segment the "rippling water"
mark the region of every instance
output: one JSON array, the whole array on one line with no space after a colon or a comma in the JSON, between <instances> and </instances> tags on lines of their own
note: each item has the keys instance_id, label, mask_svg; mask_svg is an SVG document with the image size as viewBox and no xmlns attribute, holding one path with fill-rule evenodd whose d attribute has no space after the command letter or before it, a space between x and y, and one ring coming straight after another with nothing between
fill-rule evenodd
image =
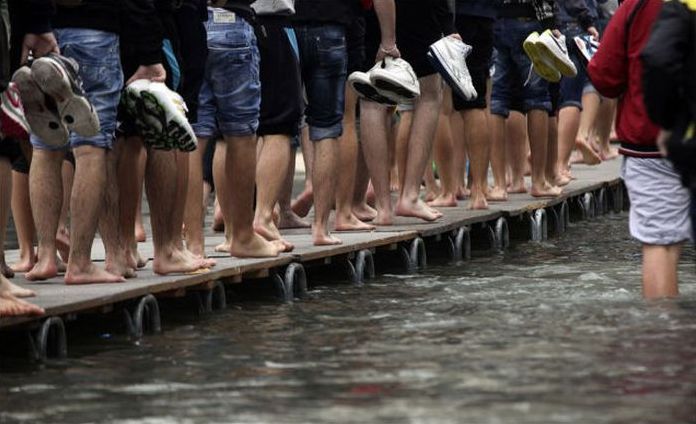
<instances>
[{"instance_id":1,"label":"rippling water","mask_svg":"<svg viewBox=\"0 0 696 424\"><path fill-rule=\"evenodd\" d=\"M477 258L458 266L432 266L423 274L412 276L386 275L363 287L341 286L319 287L309 300L288 305L244 302L209 318L166 327L163 335L146 337L138 346L119 338L89 340L71 348L71 359L39 368L4 364L0 376L0 423L278 423L333 422L360 423L696 423L696 275L691 248L681 265L681 299L649 304L640 299L640 248L627 236L625 216L614 216L573 228L567 235L543 244L518 244L502 255Z\"/></svg>"}]
</instances>

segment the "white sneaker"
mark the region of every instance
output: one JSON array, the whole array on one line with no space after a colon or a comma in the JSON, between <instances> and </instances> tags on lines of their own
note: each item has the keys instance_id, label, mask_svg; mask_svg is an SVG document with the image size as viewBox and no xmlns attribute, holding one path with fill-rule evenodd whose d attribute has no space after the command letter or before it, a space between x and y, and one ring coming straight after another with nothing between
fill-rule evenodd
<instances>
[{"instance_id":1,"label":"white sneaker","mask_svg":"<svg viewBox=\"0 0 696 424\"><path fill-rule=\"evenodd\" d=\"M562 76L560 72L554 67L544 55L542 55L537 46L539 42L539 34L536 32L532 32L523 43L523 48L531 61L533 70L542 78L548 81L555 83L559 82Z\"/></svg>"},{"instance_id":2,"label":"white sneaker","mask_svg":"<svg viewBox=\"0 0 696 424\"><path fill-rule=\"evenodd\" d=\"M473 85L472 79L465 60L472 51L472 47L464 43L460 40L450 37L445 37L431 45L428 53L428 57L431 63L455 92L456 92L463 98L469 101L476 99L478 95Z\"/></svg>"},{"instance_id":3,"label":"white sneaker","mask_svg":"<svg viewBox=\"0 0 696 424\"><path fill-rule=\"evenodd\" d=\"M146 143L156 149L165 150L177 149L188 152L195 150L198 141L186 116L187 109L184 101L179 94L171 90L163 83L146 80L137 80L127 86L123 100L125 107L134 120Z\"/></svg>"},{"instance_id":4,"label":"white sneaker","mask_svg":"<svg viewBox=\"0 0 696 424\"><path fill-rule=\"evenodd\" d=\"M381 104L391 106L395 106L397 102L381 94L372 84L370 80L370 74L372 70L380 68L383 64L380 62L375 65L371 70L366 73L364 72L353 72L348 78L349 86L357 93L359 97Z\"/></svg>"},{"instance_id":5,"label":"white sneaker","mask_svg":"<svg viewBox=\"0 0 696 424\"><path fill-rule=\"evenodd\" d=\"M577 69L569 56L565 36L555 37L550 30L545 30L538 38L535 45L540 55L544 56L561 74L567 77L573 77L577 76Z\"/></svg>"},{"instance_id":6,"label":"white sneaker","mask_svg":"<svg viewBox=\"0 0 696 424\"><path fill-rule=\"evenodd\" d=\"M574 41L581 60L584 66L587 66L592 58L599 48L600 44L599 42L595 40L592 36L588 35L583 35L574 37Z\"/></svg>"},{"instance_id":7,"label":"white sneaker","mask_svg":"<svg viewBox=\"0 0 696 424\"><path fill-rule=\"evenodd\" d=\"M411 103L417 99L420 95L420 89L417 76L408 62L399 58L386 57L378 66L372 69L369 73L371 83L378 91L382 95L400 103Z\"/></svg>"}]
</instances>

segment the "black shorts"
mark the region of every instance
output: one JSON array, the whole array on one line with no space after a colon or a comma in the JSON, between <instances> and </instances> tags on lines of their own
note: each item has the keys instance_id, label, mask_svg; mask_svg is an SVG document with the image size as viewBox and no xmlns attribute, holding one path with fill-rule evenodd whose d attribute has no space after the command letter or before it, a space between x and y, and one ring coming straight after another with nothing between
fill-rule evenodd
<instances>
[{"instance_id":1,"label":"black shorts","mask_svg":"<svg viewBox=\"0 0 696 424\"><path fill-rule=\"evenodd\" d=\"M174 13L174 17L179 35L179 49L180 65L182 76L182 83L178 91L186 103L188 110L187 116L190 122L197 122L198 116L199 97L205 74L205 69L208 53L206 27L201 19L193 19L192 16L200 17L202 13L207 20L207 10L204 2L202 6L187 1Z\"/></svg>"},{"instance_id":2,"label":"black shorts","mask_svg":"<svg viewBox=\"0 0 696 424\"><path fill-rule=\"evenodd\" d=\"M364 69L366 60L365 37L366 33L366 24L365 20L362 16L358 16L346 29L346 45L348 57L348 75L356 71L361 71Z\"/></svg>"},{"instance_id":3,"label":"black shorts","mask_svg":"<svg viewBox=\"0 0 696 424\"><path fill-rule=\"evenodd\" d=\"M271 135L285 135L293 137L299 134L299 126L303 111L302 85L299 64L299 59L286 33L287 22L273 20L259 19L259 25L256 31L260 56L261 101L258 136Z\"/></svg>"},{"instance_id":4,"label":"black shorts","mask_svg":"<svg viewBox=\"0 0 696 424\"><path fill-rule=\"evenodd\" d=\"M375 66L375 61L381 42L381 31L378 19L374 11L366 12L364 19L365 23L365 38L364 42L365 50L365 59L362 70L366 72Z\"/></svg>"},{"instance_id":5,"label":"black shorts","mask_svg":"<svg viewBox=\"0 0 696 424\"><path fill-rule=\"evenodd\" d=\"M442 38L440 27L435 15L430 1L420 0L416 1L396 1L396 22L397 44L402 56L412 67L418 78L428 76L436 73L427 57L430 45Z\"/></svg>"},{"instance_id":6,"label":"black shorts","mask_svg":"<svg viewBox=\"0 0 696 424\"><path fill-rule=\"evenodd\" d=\"M468 101L453 92L453 104L455 110L460 111L474 109L485 109L487 105L488 84L492 59L494 38L494 20L489 18L464 15L456 15L456 28L465 43L473 47L472 53L468 56L466 62L472 78L473 85L478 95L476 99Z\"/></svg>"},{"instance_id":7,"label":"black shorts","mask_svg":"<svg viewBox=\"0 0 696 424\"><path fill-rule=\"evenodd\" d=\"M2 139L0 142L0 158L6 158L12 165L12 170L25 174L29 174L29 164L20 146L20 142L18 140L10 139Z\"/></svg>"}]
</instances>

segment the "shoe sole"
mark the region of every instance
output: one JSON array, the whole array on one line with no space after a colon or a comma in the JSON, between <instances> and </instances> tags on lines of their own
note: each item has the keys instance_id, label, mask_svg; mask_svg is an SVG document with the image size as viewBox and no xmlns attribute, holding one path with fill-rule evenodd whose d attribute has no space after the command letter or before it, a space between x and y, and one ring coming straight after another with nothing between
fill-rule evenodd
<instances>
[{"instance_id":1,"label":"shoe sole","mask_svg":"<svg viewBox=\"0 0 696 424\"><path fill-rule=\"evenodd\" d=\"M523 49L532 62L537 74L544 79L553 83L559 82L562 76L558 71L548 66L541 56L537 49L536 42L526 41L523 44Z\"/></svg>"},{"instance_id":2,"label":"shoe sole","mask_svg":"<svg viewBox=\"0 0 696 424\"><path fill-rule=\"evenodd\" d=\"M14 74L13 79L19 91L25 112L25 117L33 134L37 136L43 143L55 147L63 147L68 144L69 136L68 131L57 112L51 111L46 104L45 94L41 90L37 83L33 79L32 72L29 68L25 67L19 70Z\"/></svg>"},{"instance_id":3,"label":"shoe sole","mask_svg":"<svg viewBox=\"0 0 696 424\"><path fill-rule=\"evenodd\" d=\"M6 119L13 127L9 132L4 124L3 128L7 137L8 133L16 138L24 139L28 138L29 126L22 111L2 94L0 94L2 97L2 101L0 101L0 110Z\"/></svg>"},{"instance_id":4,"label":"shoe sole","mask_svg":"<svg viewBox=\"0 0 696 424\"><path fill-rule=\"evenodd\" d=\"M411 102L418 98L420 94L405 87L398 82L391 79L388 75L384 75L378 72L373 72L370 78L372 85L379 91L389 93L402 100L402 101Z\"/></svg>"},{"instance_id":5,"label":"shoe sole","mask_svg":"<svg viewBox=\"0 0 696 424\"><path fill-rule=\"evenodd\" d=\"M534 43L535 50L538 52L539 57L546 57L556 68L563 76L569 77L573 77L577 76L577 70L574 65L567 63L553 53L549 47L541 41L538 41Z\"/></svg>"},{"instance_id":6,"label":"shoe sole","mask_svg":"<svg viewBox=\"0 0 696 424\"><path fill-rule=\"evenodd\" d=\"M457 79L453 77L446 65L448 63L436 48L430 48L428 58L433 66L446 81L449 86L463 98L468 101L472 101L478 97L478 94L473 86L470 78L469 81L462 84Z\"/></svg>"},{"instance_id":7,"label":"shoe sole","mask_svg":"<svg viewBox=\"0 0 696 424\"><path fill-rule=\"evenodd\" d=\"M197 146L197 140L189 124L180 122L175 119L168 119L167 114L167 106L154 94L146 90L139 92L132 90L126 90L125 108L135 120L146 145L158 150L171 150L176 149L186 152L194 151Z\"/></svg>"},{"instance_id":8,"label":"shoe sole","mask_svg":"<svg viewBox=\"0 0 696 424\"><path fill-rule=\"evenodd\" d=\"M398 103L380 94L375 87L374 87L368 82L357 78L349 79L349 84L354 91L362 98L378 103L383 104L390 106L394 106Z\"/></svg>"},{"instance_id":9,"label":"shoe sole","mask_svg":"<svg viewBox=\"0 0 696 424\"><path fill-rule=\"evenodd\" d=\"M72 90L70 81L64 71L49 58L42 58L35 61L32 66L32 73L36 82L42 91L56 101L59 113L65 125L71 130L84 137L91 137L97 135L100 130L99 119L90 102L84 97L76 95Z\"/></svg>"}]
</instances>

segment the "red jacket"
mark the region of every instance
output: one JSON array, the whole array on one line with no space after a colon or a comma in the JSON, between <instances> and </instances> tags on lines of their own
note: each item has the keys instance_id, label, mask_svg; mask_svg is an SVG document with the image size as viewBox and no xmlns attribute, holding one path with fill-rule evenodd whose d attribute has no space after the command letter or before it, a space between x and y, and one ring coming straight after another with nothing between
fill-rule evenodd
<instances>
[{"instance_id":1,"label":"red jacket","mask_svg":"<svg viewBox=\"0 0 696 424\"><path fill-rule=\"evenodd\" d=\"M616 127L617 135L621 143L620 152L627 156L661 158L656 143L659 128L649 118L644 104L642 86L642 67L640 55L650 35L653 24L658 18L662 6L663 0L626 0L621 5L610 22L602 39L600 47L588 66L588 72L594 86L604 97L619 98Z\"/></svg>"}]
</instances>

